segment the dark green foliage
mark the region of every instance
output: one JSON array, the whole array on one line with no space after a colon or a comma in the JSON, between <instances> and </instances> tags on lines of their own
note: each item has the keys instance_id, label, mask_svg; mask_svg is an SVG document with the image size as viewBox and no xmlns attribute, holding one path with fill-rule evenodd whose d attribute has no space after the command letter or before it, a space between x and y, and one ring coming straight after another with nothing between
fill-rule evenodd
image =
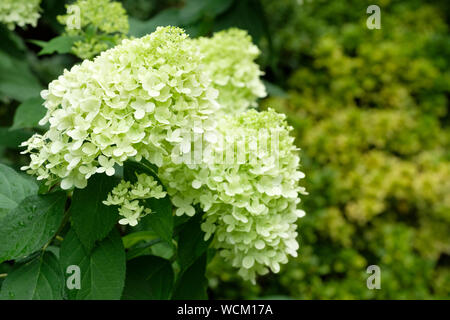
<instances>
[{"instance_id":1,"label":"dark green foliage","mask_svg":"<svg viewBox=\"0 0 450 320\"><path fill-rule=\"evenodd\" d=\"M26 198L16 207L0 218L0 262L25 257L44 246L55 234L63 219L64 207L66 200L66 195L62 192L58 192L45 195L34 195Z\"/></svg>"},{"instance_id":2,"label":"dark green foliage","mask_svg":"<svg viewBox=\"0 0 450 320\"><path fill-rule=\"evenodd\" d=\"M70 209L72 225L78 237L88 252L94 247L95 242L101 240L106 237L117 222L119 217L117 208L105 205L101 202L106 199L107 195L117 183L117 179L104 175L95 175L90 179L87 187L83 189L75 189L73 196L73 203Z\"/></svg>"},{"instance_id":3,"label":"dark green foliage","mask_svg":"<svg viewBox=\"0 0 450 320\"><path fill-rule=\"evenodd\" d=\"M79 266L81 273L81 289L66 289L67 293L69 299L79 300L92 299L107 299L116 300L120 299L124 285L125 275L125 254L122 242L119 233L114 229L107 237L96 245L91 252L87 251L82 244L76 233L71 230L66 236L61 246L60 258L63 269L66 270L69 266L74 265Z\"/></svg>"},{"instance_id":4,"label":"dark green foliage","mask_svg":"<svg viewBox=\"0 0 450 320\"><path fill-rule=\"evenodd\" d=\"M174 274L170 262L161 258L153 256L143 256L130 260L127 264L127 273L124 292L122 298L126 300L166 300L170 298L173 286L174 278Z\"/></svg>"},{"instance_id":5,"label":"dark green foliage","mask_svg":"<svg viewBox=\"0 0 450 320\"><path fill-rule=\"evenodd\" d=\"M0 293L0 300L61 300L63 296L63 291L64 279L62 270L56 257L50 252L44 252L40 257L24 264L18 266L13 269L3 283Z\"/></svg>"}]
</instances>

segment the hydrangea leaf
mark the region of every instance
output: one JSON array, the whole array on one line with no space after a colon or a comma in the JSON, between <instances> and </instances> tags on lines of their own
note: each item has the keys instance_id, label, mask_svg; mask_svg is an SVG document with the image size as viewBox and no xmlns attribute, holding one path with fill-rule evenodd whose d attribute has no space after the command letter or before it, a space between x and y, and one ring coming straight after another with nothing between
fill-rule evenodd
<instances>
[{"instance_id":1,"label":"hydrangea leaf","mask_svg":"<svg viewBox=\"0 0 450 320\"><path fill-rule=\"evenodd\" d=\"M184 271L188 269L208 248L211 239L207 241L204 241L205 233L201 229L201 216L202 215L198 214L193 217L187 222L181 226L178 243L178 261L180 265L181 270Z\"/></svg>"},{"instance_id":2,"label":"hydrangea leaf","mask_svg":"<svg viewBox=\"0 0 450 320\"><path fill-rule=\"evenodd\" d=\"M73 45L76 41L80 39L80 37L76 37L72 36L63 35L54 38L47 42L43 41L35 40L30 41L42 48L38 54L41 55L46 55L56 53L62 54L70 52Z\"/></svg>"},{"instance_id":3,"label":"hydrangea leaf","mask_svg":"<svg viewBox=\"0 0 450 320\"><path fill-rule=\"evenodd\" d=\"M127 262L127 272L124 291L122 299L127 300L166 300L171 297L174 281L174 274L170 261L154 256L140 256Z\"/></svg>"},{"instance_id":4,"label":"hydrangea leaf","mask_svg":"<svg viewBox=\"0 0 450 320\"><path fill-rule=\"evenodd\" d=\"M38 188L35 182L31 179L29 179L19 174L12 169L5 165L0 164L0 217L2 216L14 208L26 197L37 193Z\"/></svg>"},{"instance_id":5,"label":"hydrangea leaf","mask_svg":"<svg viewBox=\"0 0 450 320\"><path fill-rule=\"evenodd\" d=\"M203 300L208 298L206 290L208 286L207 278L205 276L206 267L207 259L207 255L205 251L185 272L183 272L177 281L176 288L172 298L175 300L184 300L188 299L197 300Z\"/></svg>"},{"instance_id":6,"label":"hydrangea leaf","mask_svg":"<svg viewBox=\"0 0 450 320\"><path fill-rule=\"evenodd\" d=\"M26 198L14 209L0 219L0 262L24 257L39 249L52 238L60 225L62 221L64 213L64 207L66 200L66 192L56 192L45 195L34 195Z\"/></svg>"},{"instance_id":7,"label":"hydrangea leaf","mask_svg":"<svg viewBox=\"0 0 450 320\"><path fill-rule=\"evenodd\" d=\"M6 96L19 101L24 101L30 98L39 96L42 87L37 78L34 76L25 60L20 60L14 57L8 55L0 51L0 92Z\"/></svg>"},{"instance_id":8,"label":"hydrangea leaf","mask_svg":"<svg viewBox=\"0 0 450 320\"><path fill-rule=\"evenodd\" d=\"M43 99L39 97L35 97L27 100L20 104L15 113L13 123L11 127L12 130L16 129L31 128L35 128L40 127L38 123L46 114L46 109L42 106Z\"/></svg>"},{"instance_id":9,"label":"hydrangea leaf","mask_svg":"<svg viewBox=\"0 0 450 320\"><path fill-rule=\"evenodd\" d=\"M61 246L60 255L61 265L64 271L68 266L73 265L79 266L81 274L81 285L80 289L72 289L67 292L69 299L74 300L89 300L94 299L117 300L121 297L124 285L125 275L125 251L119 234L117 230L113 230L105 239L98 243L90 253L86 251L79 238L73 230L69 230Z\"/></svg>"},{"instance_id":10,"label":"hydrangea leaf","mask_svg":"<svg viewBox=\"0 0 450 320\"><path fill-rule=\"evenodd\" d=\"M60 265L56 257L53 253L46 251L36 259L21 265L9 273L2 285L0 293L0 300L61 300L63 297L64 276Z\"/></svg>"},{"instance_id":11,"label":"hydrangea leaf","mask_svg":"<svg viewBox=\"0 0 450 320\"><path fill-rule=\"evenodd\" d=\"M113 188L116 182L114 177L109 177L104 174L96 174L90 179L87 187L83 189L76 189L73 195L71 209L70 207L72 225L79 239L88 252L93 248L96 241L101 240L107 236L118 220L117 207L107 206L101 202L106 199L107 195Z\"/></svg>"}]
</instances>

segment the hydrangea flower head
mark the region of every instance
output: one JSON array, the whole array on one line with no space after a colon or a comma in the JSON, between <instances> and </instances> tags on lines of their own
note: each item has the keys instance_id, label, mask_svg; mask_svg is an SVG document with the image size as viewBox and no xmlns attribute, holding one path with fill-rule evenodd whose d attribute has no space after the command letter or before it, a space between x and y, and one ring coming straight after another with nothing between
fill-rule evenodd
<instances>
[{"instance_id":1,"label":"hydrangea flower head","mask_svg":"<svg viewBox=\"0 0 450 320\"><path fill-rule=\"evenodd\" d=\"M202 227L206 239L213 237L213 244L232 265L238 268L241 276L253 281L257 274L263 274L269 271L278 272L281 263L287 263L288 255L296 256L298 247L295 221L305 213L297 208L300 194L306 192L298 184L304 174L299 171L299 157L284 116L271 110L263 112L245 109L255 102L257 95L251 87L258 87L260 71L251 58L245 63L249 65L242 74L236 69L211 68L212 57L208 58L199 42L189 40L180 28L166 27L140 39L123 40L122 44L102 53L92 61L86 60L50 83L48 89L42 92L47 113L39 124L50 123L50 129L42 135L36 134L23 144L31 158L30 164L22 169L50 183L61 180L61 188L85 187L91 175L98 173L114 176L116 165L122 165L129 157L139 161L145 159L158 167L158 176L166 188L178 215L194 215L196 204L204 211ZM123 181L111 191L104 203L118 206L122 224L136 225L141 217L152 212L142 204L149 197L160 198L166 194L151 176L137 175L137 183ZM246 36L237 30L218 34L216 40L223 37L226 44L233 46L233 33L240 42L247 41L248 57L258 53ZM237 107L225 114L228 94ZM216 77L222 72L231 76L219 86ZM225 109L217 116L220 106ZM200 143L200 156L196 155ZM233 61L240 62L236 55Z\"/></svg>"},{"instance_id":2,"label":"hydrangea flower head","mask_svg":"<svg viewBox=\"0 0 450 320\"><path fill-rule=\"evenodd\" d=\"M0 22L6 24L9 29L13 30L16 26L23 27L29 24L35 27L40 16L40 7L39 7L41 0L2 0L0 3Z\"/></svg>"},{"instance_id":3,"label":"hydrangea flower head","mask_svg":"<svg viewBox=\"0 0 450 320\"><path fill-rule=\"evenodd\" d=\"M83 59L89 59L121 42L126 36L129 30L128 17L125 10L120 2L108 0L77 0L74 4L67 6L68 10L68 14L57 17L59 22L66 26L66 33L70 36L81 37L82 40L79 40L74 43L72 50L74 54ZM80 14L72 20L72 14ZM79 22L79 26L74 24L75 20ZM69 8L77 8L74 10L69 12Z\"/></svg>"},{"instance_id":4,"label":"hydrangea flower head","mask_svg":"<svg viewBox=\"0 0 450 320\"><path fill-rule=\"evenodd\" d=\"M237 267L242 277L254 281L256 274L264 274L270 270L278 272L282 263L287 263L287 255L296 256L298 247L295 221L305 213L296 207L300 200L298 196L307 192L297 184L305 176L299 169L299 156L293 142L294 138L289 135L292 128L287 125L284 115L278 114L272 110L261 112L250 110L239 115L225 116L217 126L217 130L222 136L223 143L210 143L211 150L202 158L202 162L197 164L175 164L167 162L160 170L161 177L171 196L174 205L181 209L176 210L178 215L192 213L192 205L199 204L205 213L202 227L207 239L214 235L213 245L219 250L221 255L231 262L233 266ZM230 159L224 149L236 150Z\"/></svg>"},{"instance_id":5,"label":"hydrangea flower head","mask_svg":"<svg viewBox=\"0 0 450 320\"><path fill-rule=\"evenodd\" d=\"M250 107L256 107L256 103L257 99L266 96L266 91L260 77L263 73L254 60L259 56L260 52L257 46L253 44L251 38L246 31L234 28L215 33L212 38L203 37L198 39L193 40L200 49L201 53L205 56L204 60L213 82L213 86L220 91L218 100L221 106L221 113L225 114L232 113L240 113Z\"/></svg>"},{"instance_id":6,"label":"hydrangea flower head","mask_svg":"<svg viewBox=\"0 0 450 320\"><path fill-rule=\"evenodd\" d=\"M23 153L31 153L31 163L22 169L50 182L62 179L61 188L68 189L72 187L82 188L86 186L88 178L96 173L115 174L114 166L123 164L128 158L133 157L138 161L143 157L160 167L164 157L171 154L175 147L183 142L177 137L189 134L195 127L195 123L203 121L219 107L216 101L217 93L210 85L210 80L202 69L201 57L193 52L193 47L182 30L174 27L158 28L155 32L140 39L124 40L122 44L104 52L92 61L85 60L50 83L48 89L41 92L47 112L40 124L50 123L50 129L42 135L36 134L21 145L28 147Z\"/></svg>"}]
</instances>

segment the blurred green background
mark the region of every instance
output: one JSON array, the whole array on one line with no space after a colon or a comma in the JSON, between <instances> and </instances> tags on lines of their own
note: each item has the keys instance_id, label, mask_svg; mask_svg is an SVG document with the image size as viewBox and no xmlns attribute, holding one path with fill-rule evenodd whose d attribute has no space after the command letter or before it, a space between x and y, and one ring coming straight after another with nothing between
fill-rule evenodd
<instances>
[{"instance_id":1,"label":"blurred green background","mask_svg":"<svg viewBox=\"0 0 450 320\"><path fill-rule=\"evenodd\" d=\"M263 52L258 62L265 73L264 80L269 92L269 97L261 101L261 108L271 107L286 114L295 131L306 177L304 183L309 193L301 204L307 214L299 223L300 256L284 265L279 273L259 278L256 286L241 280L233 269L216 257L209 266L210 298L360 299L450 299L450 130L449 125L450 67L449 1L384 0L376 1L354 0L191 0L179 1L123 0L123 5L129 15L130 35L139 36L152 32L158 25L179 25L193 37L209 35L218 30L234 27L247 29ZM42 0L42 18L36 28L10 30L0 25L0 161L17 169L27 161L19 153L18 144L40 129L33 119L45 110L39 108L39 91L79 59L67 54L37 55L41 48L28 40L47 41L61 34L63 29L55 17L65 13L64 0ZM367 7L373 3L381 7L381 30L366 28ZM381 268L381 290L368 290L366 267L374 264Z\"/></svg>"}]
</instances>

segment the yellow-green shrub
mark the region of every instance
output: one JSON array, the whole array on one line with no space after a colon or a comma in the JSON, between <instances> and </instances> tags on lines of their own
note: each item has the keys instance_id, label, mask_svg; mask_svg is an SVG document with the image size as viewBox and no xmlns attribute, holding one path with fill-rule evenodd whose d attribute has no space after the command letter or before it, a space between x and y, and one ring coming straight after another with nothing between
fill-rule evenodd
<instances>
[{"instance_id":1,"label":"yellow-green shrub","mask_svg":"<svg viewBox=\"0 0 450 320\"><path fill-rule=\"evenodd\" d=\"M324 4L322 0L306 1L301 5L296 1L266 1L267 12L274 12L271 26L275 45L281 57L278 66L284 70L296 69L287 80L288 98L268 98L262 105L284 111L297 132L297 144L302 150L304 171L309 173L305 183L309 194L303 205L308 214L300 223L300 256L282 269L280 275L260 279L257 289L238 282L234 276L217 266L209 271L224 283L212 287L216 296L231 298L280 294L302 299L315 298L389 298L450 298L450 292L450 140L448 100L450 83L449 63L450 39L441 7L420 1L380 1L382 16L382 30L368 30L365 25L365 11L370 1L335 1ZM381 267L381 290L368 290L366 267L372 263ZM240 296L228 288L241 287Z\"/></svg>"}]
</instances>

